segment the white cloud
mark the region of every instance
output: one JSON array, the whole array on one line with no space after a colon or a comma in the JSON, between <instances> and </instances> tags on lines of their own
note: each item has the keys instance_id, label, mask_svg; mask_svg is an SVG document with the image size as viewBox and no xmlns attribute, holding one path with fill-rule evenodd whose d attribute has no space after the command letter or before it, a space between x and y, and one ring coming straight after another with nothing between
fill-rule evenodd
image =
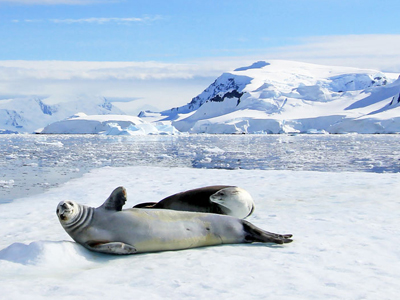
<instances>
[{"instance_id":1,"label":"white cloud","mask_svg":"<svg viewBox=\"0 0 400 300\"><path fill-rule=\"evenodd\" d=\"M314 37L310 37L299 39L297 45L267 49L263 55L272 58L297 60L314 63L365 68L371 68L383 71L400 72L400 42L400 35L388 35L371 34L367 35L324 36Z\"/></svg>"},{"instance_id":2,"label":"white cloud","mask_svg":"<svg viewBox=\"0 0 400 300\"><path fill-rule=\"evenodd\" d=\"M63 61L0 61L0 80L36 79L45 80L68 80L72 79L93 80L151 80L174 79L190 79L199 76L215 76L226 70L222 67L212 66L206 62L200 63L176 63L146 62L85 62Z\"/></svg>"},{"instance_id":3,"label":"white cloud","mask_svg":"<svg viewBox=\"0 0 400 300\"><path fill-rule=\"evenodd\" d=\"M161 110L185 104L202 91L220 75L225 69L217 69L206 64L181 64L150 62L81 62L59 61L0 61L0 98L7 98L7 95L13 96L18 95L60 95L82 94L101 95L113 99L117 98L134 99L140 98L143 103L157 107Z\"/></svg>"},{"instance_id":4,"label":"white cloud","mask_svg":"<svg viewBox=\"0 0 400 300\"><path fill-rule=\"evenodd\" d=\"M124 18L106 17L102 18L96 17L85 18L75 19L67 18L69 19L51 19L47 20L37 19L29 19L19 20L15 19L10 22L17 23L21 22L30 23L34 23L47 22L63 24L85 24L83 23L92 24L104 24L111 23L118 24L141 23L145 23L152 22L163 18L160 16L145 16L143 17L134 17Z\"/></svg>"},{"instance_id":5,"label":"white cloud","mask_svg":"<svg viewBox=\"0 0 400 300\"><path fill-rule=\"evenodd\" d=\"M100 24L111 23L120 23L118 24L127 23L144 22L153 21L159 19L159 17L148 17L138 18L134 17L128 18L97 18L91 17L93 18L72 19L51 19L50 21L54 23L67 23L65 24L84 23Z\"/></svg>"},{"instance_id":6,"label":"white cloud","mask_svg":"<svg viewBox=\"0 0 400 300\"><path fill-rule=\"evenodd\" d=\"M166 109L185 104L202 91L220 75L224 72L248 65L258 60L284 59L331 65L367 68L400 73L400 35L357 35L349 36L313 37L301 39L298 44L284 47L266 49L257 54L246 56L193 59L185 63L137 62L82 62L60 61L0 61L0 95L36 95L64 93L76 93L99 94L107 97L140 98L144 102L162 109Z\"/></svg>"}]
</instances>

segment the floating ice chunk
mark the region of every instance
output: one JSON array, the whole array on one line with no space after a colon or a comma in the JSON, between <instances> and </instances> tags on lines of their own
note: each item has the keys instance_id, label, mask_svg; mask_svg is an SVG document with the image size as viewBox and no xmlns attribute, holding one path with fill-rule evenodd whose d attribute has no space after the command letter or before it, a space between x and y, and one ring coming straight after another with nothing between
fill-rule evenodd
<instances>
[{"instance_id":1,"label":"floating ice chunk","mask_svg":"<svg viewBox=\"0 0 400 300\"><path fill-rule=\"evenodd\" d=\"M153 123L157 130L158 130L159 134L171 134L175 135L176 134L180 134L180 132L172 125L170 121L158 121L160 122Z\"/></svg>"},{"instance_id":2,"label":"floating ice chunk","mask_svg":"<svg viewBox=\"0 0 400 300\"><path fill-rule=\"evenodd\" d=\"M204 148L204 150L203 151L211 153L225 153L225 150L222 149L218 147L210 147L208 148Z\"/></svg>"},{"instance_id":3,"label":"floating ice chunk","mask_svg":"<svg viewBox=\"0 0 400 300\"><path fill-rule=\"evenodd\" d=\"M326 130L312 129L308 129L307 132L309 134L329 134L329 132L325 131Z\"/></svg>"},{"instance_id":4,"label":"floating ice chunk","mask_svg":"<svg viewBox=\"0 0 400 300\"><path fill-rule=\"evenodd\" d=\"M23 166L34 167L38 167L38 163L24 163Z\"/></svg>"},{"instance_id":5,"label":"floating ice chunk","mask_svg":"<svg viewBox=\"0 0 400 300\"><path fill-rule=\"evenodd\" d=\"M14 184L14 180L10 179L12 180L0 180L0 187L5 188L12 188Z\"/></svg>"},{"instance_id":6,"label":"floating ice chunk","mask_svg":"<svg viewBox=\"0 0 400 300\"><path fill-rule=\"evenodd\" d=\"M60 141L50 142L40 141L36 141L35 144L38 145L54 146L55 147L62 147L65 145Z\"/></svg>"}]
</instances>

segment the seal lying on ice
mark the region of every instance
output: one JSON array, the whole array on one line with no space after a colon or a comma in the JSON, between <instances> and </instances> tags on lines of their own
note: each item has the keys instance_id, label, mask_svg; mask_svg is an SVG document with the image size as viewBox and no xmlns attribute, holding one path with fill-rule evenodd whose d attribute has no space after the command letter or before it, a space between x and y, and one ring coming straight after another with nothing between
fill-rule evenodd
<instances>
[{"instance_id":1,"label":"seal lying on ice","mask_svg":"<svg viewBox=\"0 0 400 300\"><path fill-rule=\"evenodd\" d=\"M121 210L126 201L126 190L122 187L118 187L111 194L104 204L97 208L89 207L70 201L63 201L58 204L56 212L61 224L69 235L78 243L90 250L110 254L129 254L169 250L175 250L223 244L250 243L254 242L273 243L281 244L291 242L290 234L281 235L262 230L247 221L229 216L214 214L157 209L140 209L134 208Z\"/></svg>"},{"instance_id":2,"label":"seal lying on ice","mask_svg":"<svg viewBox=\"0 0 400 300\"><path fill-rule=\"evenodd\" d=\"M134 206L134 208L148 208L169 209L183 211L205 212L228 215L240 218L246 218L253 213L255 206L254 202L250 194L244 189L234 186L229 186L219 185L217 186L209 186L190 190L175 194L165 198L158 202L141 203Z\"/></svg>"}]
</instances>

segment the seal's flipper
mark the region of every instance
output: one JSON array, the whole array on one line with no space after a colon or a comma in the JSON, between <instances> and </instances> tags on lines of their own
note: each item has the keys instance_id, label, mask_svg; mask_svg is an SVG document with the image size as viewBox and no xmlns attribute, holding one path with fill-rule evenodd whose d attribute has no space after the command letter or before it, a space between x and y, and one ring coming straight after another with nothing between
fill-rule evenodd
<instances>
[{"instance_id":1,"label":"seal's flipper","mask_svg":"<svg viewBox=\"0 0 400 300\"><path fill-rule=\"evenodd\" d=\"M243 220L242 219L243 228L245 232L245 240L243 241L250 243L254 242L271 243L275 243L279 244L288 243L292 242L292 239L289 239L293 236L290 234L277 234L265 231L259 228L247 221Z\"/></svg>"},{"instance_id":2,"label":"seal's flipper","mask_svg":"<svg viewBox=\"0 0 400 300\"><path fill-rule=\"evenodd\" d=\"M127 199L127 194L125 188L121 186L115 189L101 207L107 210L110 210L121 211Z\"/></svg>"},{"instance_id":3,"label":"seal's flipper","mask_svg":"<svg viewBox=\"0 0 400 300\"><path fill-rule=\"evenodd\" d=\"M137 252L136 248L128 244L127 244L120 242L98 243L94 242L90 242L85 245L87 249L101 253L112 254L120 255L133 254Z\"/></svg>"},{"instance_id":4,"label":"seal's flipper","mask_svg":"<svg viewBox=\"0 0 400 300\"><path fill-rule=\"evenodd\" d=\"M154 206L158 203L156 202L148 202L144 203L140 203L132 207L135 208L154 208Z\"/></svg>"}]
</instances>

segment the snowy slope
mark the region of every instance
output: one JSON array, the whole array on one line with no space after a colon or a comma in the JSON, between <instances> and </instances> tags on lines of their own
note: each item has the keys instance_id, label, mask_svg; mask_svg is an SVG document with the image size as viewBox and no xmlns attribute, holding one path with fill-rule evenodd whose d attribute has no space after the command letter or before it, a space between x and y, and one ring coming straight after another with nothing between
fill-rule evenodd
<instances>
[{"instance_id":1,"label":"snowy slope","mask_svg":"<svg viewBox=\"0 0 400 300\"><path fill-rule=\"evenodd\" d=\"M174 125L178 130L196 133L250 133L321 132L342 133L349 132L372 133L385 133L400 132L400 110L399 106L400 84L397 74L385 74L379 71L342 67L334 67L288 61L275 61L267 62L259 61L248 67L239 68L231 72L222 74L219 78L199 95L186 105L160 113L168 120L172 120Z\"/></svg>"},{"instance_id":2,"label":"snowy slope","mask_svg":"<svg viewBox=\"0 0 400 300\"><path fill-rule=\"evenodd\" d=\"M31 133L38 129L46 126L51 123L64 119L78 112L83 112L87 114L123 114L123 112L111 104L108 100L103 97L84 95L86 96L58 97L53 96L44 99L36 97L19 98L0 100L0 131L7 132Z\"/></svg>"}]
</instances>

